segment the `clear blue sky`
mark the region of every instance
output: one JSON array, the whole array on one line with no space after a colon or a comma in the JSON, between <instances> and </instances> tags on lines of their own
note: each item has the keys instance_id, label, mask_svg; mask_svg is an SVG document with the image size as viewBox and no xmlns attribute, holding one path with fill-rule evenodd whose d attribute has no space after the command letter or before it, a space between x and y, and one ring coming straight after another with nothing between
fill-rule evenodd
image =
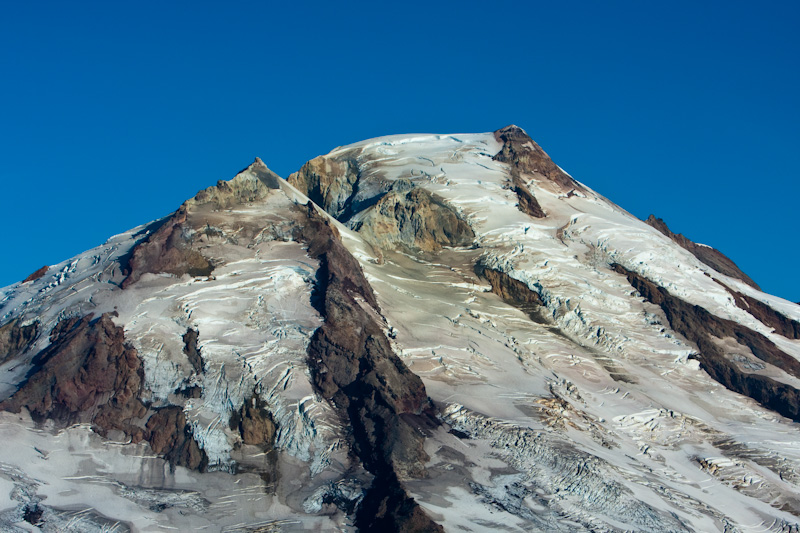
<instances>
[{"instance_id":1,"label":"clear blue sky","mask_svg":"<svg viewBox=\"0 0 800 533\"><path fill-rule=\"evenodd\" d=\"M0 19L0 173L2 183L0 287L17 281L44 264L53 264L105 241L107 237L167 214L198 190L233 175L258 156L283 177L333 147L384 134L419 132L482 132L514 123L526 129L565 170L641 218L653 213L665 219L673 230L724 251L766 290L797 302L800 298L797 276L800 113L800 2L464 2L351 2L239 2L233 7L203 2L5 2Z\"/></svg>"}]
</instances>

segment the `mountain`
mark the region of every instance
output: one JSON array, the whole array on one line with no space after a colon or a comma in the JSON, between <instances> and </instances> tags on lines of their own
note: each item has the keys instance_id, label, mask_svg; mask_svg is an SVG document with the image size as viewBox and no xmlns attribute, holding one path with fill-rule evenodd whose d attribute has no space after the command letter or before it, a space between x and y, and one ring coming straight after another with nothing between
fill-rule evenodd
<instances>
[{"instance_id":1,"label":"mountain","mask_svg":"<svg viewBox=\"0 0 800 533\"><path fill-rule=\"evenodd\" d=\"M798 531L800 525L800 306L764 293L722 253L676 234L655 216L643 222L565 173L521 128L510 126L492 133L457 135L398 135L363 141L315 158L284 180L257 160L233 178L200 191L171 215L109 239L106 243L1 290L0 314L0 432L6 447L0 459L0 526L7 531L159 531L164 529L226 531Z\"/></svg>"}]
</instances>

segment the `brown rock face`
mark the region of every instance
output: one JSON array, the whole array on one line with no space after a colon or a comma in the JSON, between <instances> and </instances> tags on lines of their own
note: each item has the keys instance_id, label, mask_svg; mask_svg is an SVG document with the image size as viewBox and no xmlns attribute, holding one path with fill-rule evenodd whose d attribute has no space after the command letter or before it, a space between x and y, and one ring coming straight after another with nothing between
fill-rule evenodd
<instances>
[{"instance_id":1,"label":"brown rock face","mask_svg":"<svg viewBox=\"0 0 800 533\"><path fill-rule=\"evenodd\" d=\"M269 195L271 190L279 189L281 178L267 167L260 159L256 158L255 162L228 181L218 181L216 186L209 187L199 192L185 204L188 209L196 206L210 204L214 210L224 210L236 206L260 200Z\"/></svg>"},{"instance_id":2,"label":"brown rock face","mask_svg":"<svg viewBox=\"0 0 800 533\"><path fill-rule=\"evenodd\" d=\"M703 308L686 302L672 295L665 289L636 273L617 264L612 266L616 272L625 275L633 287L648 301L660 306L669 321L671 328L698 346L699 353L697 357L702 368L714 379L733 391L750 397L762 405L796 421L800 421L800 391L766 376L744 371L731 361L715 339L732 338L748 349L758 358L800 378L800 362L780 350L766 337L734 322L716 317Z\"/></svg>"},{"instance_id":3,"label":"brown rock face","mask_svg":"<svg viewBox=\"0 0 800 533\"><path fill-rule=\"evenodd\" d=\"M759 286L743 272L739 268L732 260L714 248L698 245L681 234L674 234L662 219L658 218L651 214L645 222L649 225L657 230L694 255L699 260L722 274L738 279L759 290Z\"/></svg>"},{"instance_id":4,"label":"brown rock face","mask_svg":"<svg viewBox=\"0 0 800 533\"><path fill-rule=\"evenodd\" d=\"M177 406L170 406L156 411L148 420L146 426L146 438L154 452L162 456L173 466L184 466L193 470L205 470L208 460L205 452L200 449L193 437L182 408Z\"/></svg>"},{"instance_id":5,"label":"brown rock face","mask_svg":"<svg viewBox=\"0 0 800 533\"><path fill-rule=\"evenodd\" d=\"M140 441L143 432L128 421L145 416L146 409L138 399L143 376L141 364L134 348L125 343L122 328L115 326L107 313L93 321L91 316L63 320L51 332L51 344L32 359L33 367L26 381L12 397L0 404L0 409L18 412L25 406L36 420L52 419L63 425L79 422L93 422L102 434L112 429L120 429Z\"/></svg>"},{"instance_id":6,"label":"brown rock face","mask_svg":"<svg viewBox=\"0 0 800 533\"><path fill-rule=\"evenodd\" d=\"M106 435L112 430L123 431L133 442L148 441L155 452L163 456L172 464L196 469L205 467L207 460L193 439L181 407L169 407L152 412L140 401L143 379L143 368L135 349L125 342L123 328L115 325L107 313L95 320L92 315L62 320L54 327L50 336L51 344L32 359L33 366L26 381L11 397L0 404L0 409L17 413L25 407L36 421L51 419L60 426L90 422L99 434Z\"/></svg>"},{"instance_id":7,"label":"brown rock face","mask_svg":"<svg viewBox=\"0 0 800 533\"><path fill-rule=\"evenodd\" d=\"M308 347L308 359L313 383L319 392L350 419L353 431L353 448L364 466L376 476L356 515L356 525L363 531L441 531L441 527L434 523L406 492L398 478L398 470L405 475L420 475L427 457L422 447L423 439L415 426L437 424L430 401L420 378L408 370L392 350L386 337L372 315L378 308L374 295L357 262L343 246L335 229L309 204L307 222L301 231L300 239L308 244L308 255L321 261L314 303L326 321L314 334Z\"/></svg>"},{"instance_id":8,"label":"brown rock face","mask_svg":"<svg viewBox=\"0 0 800 533\"><path fill-rule=\"evenodd\" d=\"M495 138L503 144L501 151L494 156L494 160L506 163L522 174L540 174L556 185L565 193L575 190L583 191L583 187L559 168L536 142L531 139L524 130L514 125L510 125L494 132Z\"/></svg>"},{"instance_id":9,"label":"brown rock face","mask_svg":"<svg viewBox=\"0 0 800 533\"><path fill-rule=\"evenodd\" d=\"M319 156L305 163L299 171L289 176L288 182L306 194L311 200L333 216L338 219L343 215L349 201L353 195L359 179L359 171L356 161L350 158L340 158L324 156Z\"/></svg>"},{"instance_id":10,"label":"brown rock face","mask_svg":"<svg viewBox=\"0 0 800 533\"><path fill-rule=\"evenodd\" d=\"M167 273L179 276L186 274L193 276L209 276L213 270L213 265L197 251L191 248L191 239L185 226L187 211L185 204L160 228L134 249L129 262L130 272L122 284L122 288L126 288L140 279L144 273Z\"/></svg>"},{"instance_id":11,"label":"brown rock face","mask_svg":"<svg viewBox=\"0 0 800 533\"><path fill-rule=\"evenodd\" d=\"M191 276L210 276L215 266L196 249L196 242L200 235L214 235L216 230L208 226L208 214L215 211L223 211L231 208L264 199L274 190L280 188L281 179L269 169L257 158L255 162L238 174L231 181L219 181L216 185L200 191L191 199L186 202L158 229L134 248L128 261L128 275L121 285L124 289L139 280L144 273L165 273L180 276L187 274ZM189 220L199 212L204 212L205 216Z\"/></svg>"},{"instance_id":12,"label":"brown rock face","mask_svg":"<svg viewBox=\"0 0 800 533\"><path fill-rule=\"evenodd\" d=\"M446 246L463 246L471 243L475 236L468 223L461 218L455 209L439 197L422 188L417 187L408 179L389 181L377 176L372 176L367 180L362 180L357 152L348 152L332 156L320 156L308 162L297 172L289 176L288 181L334 218L344 223L348 223L369 242L379 248L387 249L399 247L412 251L435 252Z\"/></svg>"},{"instance_id":13,"label":"brown rock face","mask_svg":"<svg viewBox=\"0 0 800 533\"><path fill-rule=\"evenodd\" d=\"M515 171L512 171L512 190L517 195L518 201L518 206L519 210L527 214L536 218L544 218L547 216L545 212L524 182Z\"/></svg>"},{"instance_id":14,"label":"brown rock face","mask_svg":"<svg viewBox=\"0 0 800 533\"><path fill-rule=\"evenodd\" d=\"M486 268L479 263L475 268L476 274L487 279L492 287L492 292L498 295L505 301L527 313L535 322L542 322L544 321L541 315L541 310L544 305L539 295L533 291L524 283L511 277L505 273L495 269L490 268Z\"/></svg>"},{"instance_id":15,"label":"brown rock face","mask_svg":"<svg viewBox=\"0 0 800 533\"><path fill-rule=\"evenodd\" d=\"M309 255L322 262L318 276L317 303L326 321L316 332L311 342L310 355L318 371L320 361L327 371L314 373L314 381L326 398L334 400L337 405L346 407L358 395L348 394L346 389L357 380L369 384L387 406L397 413L422 413L430 404L420 378L408 370L392 350L381 328L358 300L362 300L374 309L378 308L377 301L357 262L342 244L337 232L310 206L309 220L302 231L301 239L307 243ZM312 352L322 360L313 360Z\"/></svg>"},{"instance_id":16,"label":"brown rock face","mask_svg":"<svg viewBox=\"0 0 800 533\"><path fill-rule=\"evenodd\" d=\"M20 326L18 320L13 320L0 327L0 365L19 356L27 350L36 338L38 332L39 322L34 322L26 326Z\"/></svg>"},{"instance_id":17,"label":"brown rock face","mask_svg":"<svg viewBox=\"0 0 800 533\"><path fill-rule=\"evenodd\" d=\"M738 292L717 280L714 280L721 285L732 295L737 306L746 311L762 323L772 328L777 333L790 339L800 339L800 322L793 320L760 301L747 295Z\"/></svg>"},{"instance_id":18,"label":"brown rock face","mask_svg":"<svg viewBox=\"0 0 800 533\"><path fill-rule=\"evenodd\" d=\"M230 424L231 429L238 429L242 438L244 444L252 445L271 446L274 442L276 430L276 425L266 405L260 399L256 394L252 397L245 401L240 411L233 413L231 417Z\"/></svg>"},{"instance_id":19,"label":"brown rock face","mask_svg":"<svg viewBox=\"0 0 800 533\"><path fill-rule=\"evenodd\" d=\"M391 191L381 198L377 203L354 228L369 241L383 248L396 246L428 252L438 251L444 246L467 246L474 240L474 233L467 222L460 218L456 211L441 198L423 189L416 187L408 180L398 180L393 186Z\"/></svg>"},{"instance_id":20,"label":"brown rock face","mask_svg":"<svg viewBox=\"0 0 800 533\"><path fill-rule=\"evenodd\" d=\"M49 268L48 266L43 266L31 274L23 280L23 283L34 281L39 279L45 275Z\"/></svg>"}]
</instances>

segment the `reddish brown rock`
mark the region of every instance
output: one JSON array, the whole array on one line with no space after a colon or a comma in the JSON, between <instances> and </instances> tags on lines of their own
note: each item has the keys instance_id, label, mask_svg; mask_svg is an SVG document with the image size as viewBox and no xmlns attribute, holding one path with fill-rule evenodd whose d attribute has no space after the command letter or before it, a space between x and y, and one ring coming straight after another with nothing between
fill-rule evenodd
<instances>
[{"instance_id":1,"label":"reddish brown rock","mask_svg":"<svg viewBox=\"0 0 800 533\"><path fill-rule=\"evenodd\" d=\"M544 210L530 191L528 187L514 170L512 172L512 184L511 188L518 198L518 206L519 210L527 214L536 218L544 218L547 216Z\"/></svg>"},{"instance_id":2,"label":"reddish brown rock","mask_svg":"<svg viewBox=\"0 0 800 533\"><path fill-rule=\"evenodd\" d=\"M362 383L368 383L386 404L397 413L419 413L431 406L420 378L408 370L392 350L381 328L357 300L363 300L374 309L378 309L377 301L357 262L342 244L337 231L313 207L309 207L309 219L302 231L301 239L308 244L308 254L321 262L317 287L316 302L325 320L312 339L313 351L328 370L314 374L315 382L326 398L335 400L338 405L347 406L356 394L349 394L345 391L358 379Z\"/></svg>"},{"instance_id":3,"label":"reddish brown rock","mask_svg":"<svg viewBox=\"0 0 800 533\"><path fill-rule=\"evenodd\" d=\"M495 160L506 163L514 170L521 174L539 174L554 184L564 193L585 190L582 186L558 167L540 146L522 129L514 125L510 125L494 132L495 138L502 143L502 150L492 158Z\"/></svg>"},{"instance_id":4,"label":"reddish brown rock","mask_svg":"<svg viewBox=\"0 0 800 533\"><path fill-rule=\"evenodd\" d=\"M171 406L156 411L148 420L146 426L146 438L154 452L164 457L173 466L183 466L193 470L205 470L209 461L204 451L200 449L193 437L182 408L177 406Z\"/></svg>"},{"instance_id":5,"label":"reddish brown rock","mask_svg":"<svg viewBox=\"0 0 800 533\"><path fill-rule=\"evenodd\" d=\"M535 322L543 322L542 311L543 303L539 294L533 291L524 283L511 277L507 274L498 270L491 268L487 268L479 263L475 268L476 274L487 279L492 287L492 292L498 295L505 301L527 313Z\"/></svg>"},{"instance_id":6,"label":"reddish brown rock","mask_svg":"<svg viewBox=\"0 0 800 533\"><path fill-rule=\"evenodd\" d=\"M198 250L202 237L221 236L220 232L209 224L209 218L214 213L265 199L275 190L280 188L281 179L264 165L257 157L255 162L228 181L219 181L216 185L200 191L191 199L186 201L165 223L136 246L130 255L126 269L128 274L121 287L126 288L139 280L144 273L200 276L209 276L216 266Z\"/></svg>"},{"instance_id":7,"label":"reddish brown rock","mask_svg":"<svg viewBox=\"0 0 800 533\"><path fill-rule=\"evenodd\" d=\"M202 255L191 247L191 239L185 226L187 214L186 206L182 206L167 222L145 240L135 247L129 261L129 272L121 287L125 289L140 279L144 273L166 273L180 276L186 274L193 276L209 276L215 267Z\"/></svg>"},{"instance_id":8,"label":"reddish brown rock","mask_svg":"<svg viewBox=\"0 0 800 533\"><path fill-rule=\"evenodd\" d=\"M649 225L657 230L691 253L699 260L722 274L738 279L759 290L761 288L742 271L738 267L732 260L717 250L711 247L699 245L695 243L681 234L676 234L671 231L663 220L651 214L645 222Z\"/></svg>"},{"instance_id":9,"label":"reddish brown rock","mask_svg":"<svg viewBox=\"0 0 800 533\"><path fill-rule=\"evenodd\" d=\"M34 272L22 281L25 283L37 280L44 276L50 267L45 265Z\"/></svg>"},{"instance_id":10,"label":"reddish brown rock","mask_svg":"<svg viewBox=\"0 0 800 533\"><path fill-rule=\"evenodd\" d=\"M146 415L146 410L139 398L143 374L141 363L134 348L125 342L122 328L115 325L107 313L94 321L91 314L81 319L74 318L61 321L51 332L51 344L32 359L33 366L26 381L12 397L0 404L0 409L19 412L24 406L35 420L52 419L62 425L78 422L93 422L102 435L113 428L124 431L137 440L141 438L141 431L130 421Z\"/></svg>"},{"instance_id":11,"label":"reddish brown rock","mask_svg":"<svg viewBox=\"0 0 800 533\"><path fill-rule=\"evenodd\" d=\"M36 421L52 420L61 427L76 423L90 423L99 434L104 435L113 430L123 431L134 443L146 439L156 453L163 456L172 464L196 469L205 467L207 460L192 437L181 407L168 407L152 413L142 402L143 367L135 349L125 342L123 328L115 325L108 313L96 319L91 314L82 318L63 319L52 329L50 336L51 344L32 359L33 368L29 372L27 379L11 397L0 404L0 409L18 413L24 407Z\"/></svg>"}]
</instances>

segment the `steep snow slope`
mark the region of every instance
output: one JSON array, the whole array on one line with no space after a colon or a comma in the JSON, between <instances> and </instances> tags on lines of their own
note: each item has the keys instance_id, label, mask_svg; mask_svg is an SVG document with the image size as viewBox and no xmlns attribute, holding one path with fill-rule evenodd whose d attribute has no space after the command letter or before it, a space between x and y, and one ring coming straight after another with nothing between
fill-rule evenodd
<instances>
[{"instance_id":1,"label":"steep snow slope","mask_svg":"<svg viewBox=\"0 0 800 533\"><path fill-rule=\"evenodd\" d=\"M332 479L329 471L342 471L341 423L328 404L317 397L307 377L306 346L321 320L310 299L318 264L307 255L302 244L291 239L292 227L297 224L295 190L272 190L257 181L266 168L259 161L230 182L234 188L252 186L259 194L245 202L234 201L221 211L218 204L229 201L225 184L202 192L185 206L183 232L195 239L193 245L215 264L212 275L196 276L143 272L137 282L123 289L138 247L150 242L175 220L175 216L110 239L105 245L56 266L38 280L5 288L2 306L4 323L34 323L42 333L25 355L4 364L2 398L7 398L41 363L30 359L49 344L48 332L65 318L111 313L142 361L143 387L141 398L152 412L178 405L186 419L186 429L202 450L207 469L228 471L225 475L191 473L163 462L152 451L158 446L167 457L171 451L168 437L152 438L150 447L116 431L108 432L109 442L94 436L85 416L65 418L64 423L83 422L62 430L59 421L38 430L24 414L2 413L2 435L17 444L14 452L4 453L2 462L9 472L25 472L24 479L7 474L17 508L7 513L4 524L22 521L25 508L44 512L46 528L82 530L108 523L119 529L152 530L178 524L182 528L232 527L238 524L278 523L290 517L298 527L317 527L330 520L323 516L301 516L303 500ZM269 424L275 429L267 450L228 423L254 397L269 407ZM264 484L274 485L283 475L302 483L281 484L283 504L265 493ZM55 515L82 508L94 509L82 515ZM47 474L58 463L57 483ZM195 360L187 354L194 343ZM60 431L49 438L47 428ZM170 255L166 246L160 257Z\"/></svg>"},{"instance_id":2,"label":"steep snow slope","mask_svg":"<svg viewBox=\"0 0 800 533\"><path fill-rule=\"evenodd\" d=\"M169 217L112 238L106 244L49 269L41 278L4 288L0 305L0 435L13 445L0 458L0 524L8 530L161 530L165 528L254 531L347 530L456 531L797 531L800 520L800 306L762 293L749 284L716 271L684 247L565 174L519 127L486 134L389 136L346 146L308 162L285 183L258 161L231 180L200 192ZM306 205L309 197L329 214Z\"/></svg>"},{"instance_id":3,"label":"steep snow slope","mask_svg":"<svg viewBox=\"0 0 800 533\"><path fill-rule=\"evenodd\" d=\"M781 336L736 304L725 285L755 298L797 321L800 308L717 272L655 230L581 184L566 187L537 172L522 173L526 185L547 215L539 219L516 208L520 201L511 181L513 166L493 159L503 146L498 134L383 137L341 148L324 157L347 162L357 175L354 197L365 191L390 191L393 181L406 180L443 198L471 224L477 246L424 255L412 245L401 251L377 250L363 264L391 327L395 345L407 365L424 379L428 391L460 438L443 433L429 441L432 478L410 484L425 507L450 530L465 527L571 529L578 523L587 528L780 530L800 513L796 474L800 459L798 425L715 383L693 357L698 347L673 330L663 310L641 299L626 278L610 268L615 263L643 276L688 303L758 332L796 360L800 351L799 341ZM719 339L737 365L798 389L798 374L757 359L749 347L728 339ZM493 270L537 296L533 317L501 300L474 271ZM472 478L468 486L442 491L439 479L453 480L453 470ZM357 230L378 208L369 207L343 220ZM354 254L368 258L370 252L351 241ZM364 239L380 244L383 236L363 233ZM561 466L547 464L554 455L561 456ZM303 184L296 174L289 181Z\"/></svg>"}]
</instances>

